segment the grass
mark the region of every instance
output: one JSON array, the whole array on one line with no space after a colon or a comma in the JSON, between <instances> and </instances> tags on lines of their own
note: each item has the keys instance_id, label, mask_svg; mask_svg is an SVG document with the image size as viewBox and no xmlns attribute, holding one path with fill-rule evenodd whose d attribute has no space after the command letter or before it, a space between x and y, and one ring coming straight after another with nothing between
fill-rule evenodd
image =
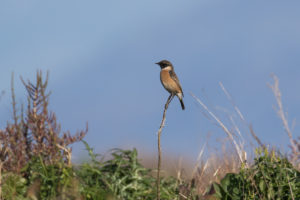
<instances>
[{"instance_id":1,"label":"grass","mask_svg":"<svg viewBox=\"0 0 300 200\"><path fill-rule=\"evenodd\" d=\"M159 179L154 175L158 172L153 165L154 161L150 159L144 162L151 163L152 167L146 167L141 163L136 149L129 150L115 149L111 150L111 156L108 160L96 154L92 148L83 140L89 128L72 135L68 132L60 132L60 125L56 120L55 113L48 110L50 94L47 90L48 79L43 80L42 72L38 72L35 83L22 80L28 96L28 102L26 106L21 105L19 109L15 100L12 78L12 97L13 119L0 132L0 199L10 200L15 199L25 200L36 199L54 200L59 199L90 200L94 199L113 200L125 199L142 200L151 200L157 198L157 185L160 190L160 199L190 200L208 199L300 199L300 167L299 162L300 140L294 139L288 122L288 118L281 101L278 78L273 77L274 83L270 85L275 97L277 105L276 111L283 124L286 133L290 140L291 153L283 156L276 148L268 148L262 143L235 104L225 87L220 82L220 87L232 105L238 119L228 115L228 120L223 120L214 112L199 98L193 95L208 119L217 124L224 133L226 138L221 143L222 148L218 151L211 151L206 159L204 155L208 148L205 144L200 152L195 166L179 165L176 170L168 168L163 168ZM77 165L71 163L72 153L70 145L77 142L83 142L90 157L90 161ZM164 156L163 163L167 162L168 158ZM254 141L246 139L247 135ZM191 172L184 171L189 168ZM250 150L245 147L251 146Z\"/></svg>"}]
</instances>

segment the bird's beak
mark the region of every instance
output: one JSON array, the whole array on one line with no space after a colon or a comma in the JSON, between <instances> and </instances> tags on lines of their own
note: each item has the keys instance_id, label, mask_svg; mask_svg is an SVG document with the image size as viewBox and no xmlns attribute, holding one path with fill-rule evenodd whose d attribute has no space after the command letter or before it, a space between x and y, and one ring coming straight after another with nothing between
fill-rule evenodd
<instances>
[{"instance_id":1,"label":"bird's beak","mask_svg":"<svg viewBox=\"0 0 300 200\"><path fill-rule=\"evenodd\" d=\"M158 63L156 63L154 64L160 65L159 61Z\"/></svg>"}]
</instances>

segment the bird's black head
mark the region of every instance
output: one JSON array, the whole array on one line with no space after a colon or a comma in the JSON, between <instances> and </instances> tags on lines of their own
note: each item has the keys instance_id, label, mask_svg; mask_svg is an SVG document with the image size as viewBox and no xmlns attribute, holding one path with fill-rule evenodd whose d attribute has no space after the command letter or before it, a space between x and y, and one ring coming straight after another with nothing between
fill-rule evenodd
<instances>
[{"instance_id":1,"label":"bird's black head","mask_svg":"<svg viewBox=\"0 0 300 200\"><path fill-rule=\"evenodd\" d=\"M167 60L162 60L159 62L154 64L158 64L161 68L162 69L169 66L172 67L173 67L171 63L172 62L170 62Z\"/></svg>"}]
</instances>

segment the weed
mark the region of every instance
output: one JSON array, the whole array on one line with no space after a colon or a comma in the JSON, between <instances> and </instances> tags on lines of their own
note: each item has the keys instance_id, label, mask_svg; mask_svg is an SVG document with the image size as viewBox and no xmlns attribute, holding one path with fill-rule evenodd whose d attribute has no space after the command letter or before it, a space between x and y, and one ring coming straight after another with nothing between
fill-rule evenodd
<instances>
[{"instance_id":1,"label":"weed","mask_svg":"<svg viewBox=\"0 0 300 200\"><path fill-rule=\"evenodd\" d=\"M111 155L112 155L112 159L102 162L97 160L97 155L94 154L86 142L84 142L91 158L91 163L86 163L80 166L77 173L82 183L82 191L87 198L88 199L102 199L106 196L113 196L117 199L148 200L155 199L156 195L155 186L156 182L155 178L151 176L151 170L143 167L138 160L137 149L129 150L113 149ZM178 189L177 179L170 177L163 177L160 182L161 196L162 199L176 199L178 195L177 187Z\"/></svg>"},{"instance_id":2,"label":"weed","mask_svg":"<svg viewBox=\"0 0 300 200\"><path fill-rule=\"evenodd\" d=\"M269 153L266 149L263 153L260 149L257 152L257 156L254 160L254 165L249 168L242 167L241 171L237 174L229 173L222 179L220 184L214 183L213 186L216 192L216 196L221 199L292 199L300 199L300 172L293 168L292 164L288 160L277 155L273 152Z\"/></svg>"}]
</instances>

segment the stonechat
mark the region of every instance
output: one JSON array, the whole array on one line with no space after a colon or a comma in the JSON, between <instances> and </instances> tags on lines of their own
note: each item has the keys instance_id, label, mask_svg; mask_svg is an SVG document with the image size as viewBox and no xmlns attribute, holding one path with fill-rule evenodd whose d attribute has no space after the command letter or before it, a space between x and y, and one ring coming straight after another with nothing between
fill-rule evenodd
<instances>
[{"instance_id":1,"label":"stonechat","mask_svg":"<svg viewBox=\"0 0 300 200\"><path fill-rule=\"evenodd\" d=\"M167 91L173 96L177 96L180 102L183 111L185 108L183 101L183 92L178 78L176 74L175 73L173 65L169 61L165 60L163 60L155 64L159 65L161 69L160 74L160 79L162 84Z\"/></svg>"}]
</instances>

